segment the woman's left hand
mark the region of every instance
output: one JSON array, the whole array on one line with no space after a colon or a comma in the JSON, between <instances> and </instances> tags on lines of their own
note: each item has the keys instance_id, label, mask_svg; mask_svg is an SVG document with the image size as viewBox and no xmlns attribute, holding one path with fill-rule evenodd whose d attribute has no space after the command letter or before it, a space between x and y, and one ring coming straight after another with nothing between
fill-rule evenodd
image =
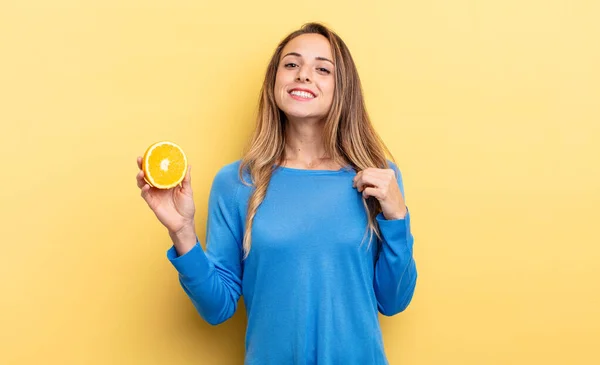
<instances>
[{"instance_id":1,"label":"woman's left hand","mask_svg":"<svg viewBox=\"0 0 600 365\"><path fill-rule=\"evenodd\" d=\"M380 203L384 217L388 220L402 219L406 216L407 210L393 169L368 168L357 173L353 180L353 187L357 188L359 192L362 192L364 199L372 196L378 199Z\"/></svg>"}]
</instances>

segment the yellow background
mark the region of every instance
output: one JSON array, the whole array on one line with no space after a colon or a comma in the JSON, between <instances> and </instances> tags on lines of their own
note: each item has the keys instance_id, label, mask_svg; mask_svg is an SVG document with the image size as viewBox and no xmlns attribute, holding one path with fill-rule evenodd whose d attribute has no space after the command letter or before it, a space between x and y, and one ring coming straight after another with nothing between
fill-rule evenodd
<instances>
[{"instance_id":1,"label":"yellow background","mask_svg":"<svg viewBox=\"0 0 600 365\"><path fill-rule=\"evenodd\" d=\"M56 1L13 0L0 5L0 186L2 241L0 272L0 364L242 364L245 321L243 304L232 319L215 328L202 321L179 286L175 272L165 257L170 238L141 198L135 184L136 160L153 141L169 139L183 146L192 165L199 237L204 237L207 196L213 176L222 165L238 159L253 126L259 88L270 56L279 39L308 20L324 21L344 38L356 59L372 119L403 170L408 204L412 212L419 280L411 307L393 318L380 317L390 364L598 364L600 331L600 170L600 3L596 1L404 1L374 2L335 0L319 2L154 0Z\"/></svg>"}]
</instances>

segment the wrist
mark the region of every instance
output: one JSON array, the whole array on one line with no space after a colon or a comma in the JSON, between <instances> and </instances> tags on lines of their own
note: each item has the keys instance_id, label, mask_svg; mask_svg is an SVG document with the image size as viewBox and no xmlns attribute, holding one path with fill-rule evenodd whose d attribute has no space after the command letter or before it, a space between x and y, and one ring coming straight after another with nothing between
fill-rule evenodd
<instances>
[{"instance_id":1,"label":"wrist","mask_svg":"<svg viewBox=\"0 0 600 365\"><path fill-rule=\"evenodd\" d=\"M169 235L174 244L175 248L179 255L182 255L190 250L196 243L197 237L194 224L190 223L183 226L176 231L169 231Z\"/></svg>"},{"instance_id":2,"label":"wrist","mask_svg":"<svg viewBox=\"0 0 600 365\"><path fill-rule=\"evenodd\" d=\"M407 213L407 209L405 206L402 210L388 214L387 215L384 211L383 214L387 221L388 220L398 220L403 219L406 217Z\"/></svg>"},{"instance_id":3,"label":"wrist","mask_svg":"<svg viewBox=\"0 0 600 365\"><path fill-rule=\"evenodd\" d=\"M195 225L193 220L189 220L180 226L178 229L174 230L168 229L169 234L172 236L177 236L190 234L195 232Z\"/></svg>"}]
</instances>

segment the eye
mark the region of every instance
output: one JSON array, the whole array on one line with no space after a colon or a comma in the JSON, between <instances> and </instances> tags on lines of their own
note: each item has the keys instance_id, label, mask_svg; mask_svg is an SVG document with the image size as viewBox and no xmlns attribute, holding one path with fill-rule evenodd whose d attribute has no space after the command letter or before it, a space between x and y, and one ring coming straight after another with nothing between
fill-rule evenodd
<instances>
[{"instance_id":1,"label":"eye","mask_svg":"<svg viewBox=\"0 0 600 365\"><path fill-rule=\"evenodd\" d=\"M324 68L318 68L316 69L327 74L330 74L331 73L328 69Z\"/></svg>"},{"instance_id":2,"label":"eye","mask_svg":"<svg viewBox=\"0 0 600 365\"><path fill-rule=\"evenodd\" d=\"M294 67L298 65L294 63L288 63L284 65L284 67L288 68L290 67Z\"/></svg>"}]
</instances>

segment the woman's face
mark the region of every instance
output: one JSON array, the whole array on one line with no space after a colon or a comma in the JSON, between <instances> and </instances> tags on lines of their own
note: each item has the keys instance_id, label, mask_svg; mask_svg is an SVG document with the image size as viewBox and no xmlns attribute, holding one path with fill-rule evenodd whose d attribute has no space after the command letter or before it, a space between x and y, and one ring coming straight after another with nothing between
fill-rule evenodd
<instances>
[{"instance_id":1,"label":"woman's face","mask_svg":"<svg viewBox=\"0 0 600 365\"><path fill-rule=\"evenodd\" d=\"M291 40L283 49L276 75L274 94L277 105L286 115L288 119L309 118L323 119L327 114L332 104L335 84L333 59L329 42L325 37L319 34L303 34Z\"/></svg>"}]
</instances>

